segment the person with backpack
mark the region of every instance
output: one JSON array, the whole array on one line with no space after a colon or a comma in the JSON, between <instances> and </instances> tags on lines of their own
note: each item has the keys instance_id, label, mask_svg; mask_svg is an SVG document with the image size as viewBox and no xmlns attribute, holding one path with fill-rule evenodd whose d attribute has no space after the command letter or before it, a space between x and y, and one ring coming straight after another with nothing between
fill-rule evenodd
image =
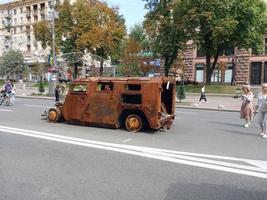
<instances>
[{"instance_id":1,"label":"person with backpack","mask_svg":"<svg viewBox=\"0 0 267 200\"><path fill-rule=\"evenodd\" d=\"M4 86L4 90L6 95L6 98L9 105L11 104L11 100L12 90L12 85L10 81L11 80L7 80Z\"/></svg>"}]
</instances>

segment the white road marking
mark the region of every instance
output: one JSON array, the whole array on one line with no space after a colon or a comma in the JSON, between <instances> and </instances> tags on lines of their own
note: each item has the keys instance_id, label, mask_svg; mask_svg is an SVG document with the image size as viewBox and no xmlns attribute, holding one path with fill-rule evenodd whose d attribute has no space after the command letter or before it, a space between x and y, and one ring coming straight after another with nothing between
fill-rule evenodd
<instances>
[{"instance_id":1,"label":"white road marking","mask_svg":"<svg viewBox=\"0 0 267 200\"><path fill-rule=\"evenodd\" d=\"M1 112L13 112L13 110L7 109L0 109Z\"/></svg>"},{"instance_id":2,"label":"white road marking","mask_svg":"<svg viewBox=\"0 0 267 200\"><path fill-rule=\"evenodd\" d=\"M127 143L131 141L132 139L133 138L129 138L127 139L122 141L123 143Z\"/></svg>"},{"instance_id":3,"label":"white road marking","mask_svg":"<svg viewBox=\"0 0 267 200\"><path fill-rule=\"evenodd\" d=\"M267 179L267 168L261 164L267 161L260 161L248 159L229 157L211 155L199 154L184 152L175 151L145 147L136 146L119 144L108 143L71 137L64 136L47 133L36 131L14 128L4 126L0 126L0 131L5 133L9 133L31 137L43 139L65 143L93 148L110 151L118 152L133 155L170 162L187 165L204 168L245 175L266 179ZM225 161L227 160L230 161L239 161L245 164L237 164ZM211 158L217 159L226 160L224 161L212 160Z\"/></svg>"},{"instance_id":4,"label":"white road marking","mask_svg":"<svg viewBox=\"0 0 267 200\"><path fill-rule=\"evenodd\" d=\"M39 105L35 105L25 104L24 106L28 107L41 108L50 108L50 106Z\"/></svg>"}]
</instances>

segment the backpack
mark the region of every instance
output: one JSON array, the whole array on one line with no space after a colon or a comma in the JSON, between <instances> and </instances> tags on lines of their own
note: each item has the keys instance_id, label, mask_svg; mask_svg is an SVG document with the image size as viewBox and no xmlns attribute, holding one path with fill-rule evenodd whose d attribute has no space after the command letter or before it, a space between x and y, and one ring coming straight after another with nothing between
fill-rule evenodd
<instances>
[{"instance_id":1,"label":"backpack","mask_svg":"<svg viewBox=\"0 0 267 200\"><path fill-rule=\"evenodd\" d=\"M10 92L12 92L12 88L11 84L6 84L5 87L5 91L9 93Z\"/></svg>"}]
</instances>

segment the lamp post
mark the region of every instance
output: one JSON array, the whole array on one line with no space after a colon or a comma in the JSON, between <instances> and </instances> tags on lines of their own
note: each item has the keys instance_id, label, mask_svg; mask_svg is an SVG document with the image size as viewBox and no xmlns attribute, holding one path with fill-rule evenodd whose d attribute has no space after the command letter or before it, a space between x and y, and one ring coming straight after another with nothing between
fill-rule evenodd
<instances>
[{"instance_id":1,"label":"lamp post","mask_svg":"<svg viewBox=\"0 0 267 200\"><path fill-rule=\"evenodd\" d=\"M50 3L52 22L52 49L53 59L52 76L49 81L49 96L54 96L54 93L57 82L57 78L56 74L57 66L56 55L55 32L55 1L53 0L51 0Z\"/></svg>"}]
</instances>

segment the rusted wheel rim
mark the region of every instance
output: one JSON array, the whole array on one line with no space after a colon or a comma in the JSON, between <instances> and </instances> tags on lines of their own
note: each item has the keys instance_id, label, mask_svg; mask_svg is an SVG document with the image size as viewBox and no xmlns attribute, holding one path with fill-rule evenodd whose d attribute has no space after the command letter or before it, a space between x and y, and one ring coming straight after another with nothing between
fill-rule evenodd
<instances>
[{"instance_id":1,"label":"rusted wheel rim","mask_svg":"<svg viewBox=\"0 0 267 200\"><path fill-rule=\"evenodd\" d=\"M51 110L50 112L49 110L48 117L49 121L54 122L58 121L57 120L57 115L58 115L56 111L55 110Z\"/></svg>"},{"instance_id":2,"label":"rusted wheel rim","mask_svg":"<svg viewBox=\"0 0 267 200\"><path fill-rule=\"evenodd\" d=\"M128 131L133 132L137 132L141 130L142 126L142 121L140 117L136 115L129 115L131 116L127 117L126 122L126 127Z\"/></svg>"}]
</instances>

